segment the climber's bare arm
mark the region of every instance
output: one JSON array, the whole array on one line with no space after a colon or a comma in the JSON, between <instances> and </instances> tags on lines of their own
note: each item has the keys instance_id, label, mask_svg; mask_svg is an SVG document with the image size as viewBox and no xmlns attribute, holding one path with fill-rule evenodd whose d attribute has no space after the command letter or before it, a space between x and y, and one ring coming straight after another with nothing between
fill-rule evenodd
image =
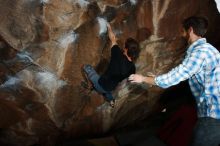
<instances>
[{"instance_id":1,"label":"climber's bare arm","mask_svg":"<svg viewBox=\"0 0 220 146\"><path fill-rule=\"evenodd\" d=\"M117 40L115 35L114 32L113 32L111 27L110 24L107 24L108 31L108 35L111 42L111 47L117 44Z\"/></svg>"}]
</instances>

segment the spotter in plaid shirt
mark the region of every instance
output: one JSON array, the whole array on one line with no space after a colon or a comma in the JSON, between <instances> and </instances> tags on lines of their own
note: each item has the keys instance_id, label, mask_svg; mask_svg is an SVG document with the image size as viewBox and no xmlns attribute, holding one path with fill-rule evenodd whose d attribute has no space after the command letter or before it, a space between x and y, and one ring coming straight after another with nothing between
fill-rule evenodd
<instances>
[{"instance_id":1,"label":"spotter in plaid shirt","mask_svg":"<svg viewBox=\"0 0 220 146\"><path fill-rule=\"evenodd\" d=\"M176 67L166 74L164 74L155 78L155 83L162 88L166 88L175 85L184 80L189 79L189 84L192 92L196 99L198 107L198 117L212 117L220 120L220 55L218 50L208 43L207 43L205 38L201 38L191 44L187 51L186 57L181 64Z\"/></svg>"}]
</instances>

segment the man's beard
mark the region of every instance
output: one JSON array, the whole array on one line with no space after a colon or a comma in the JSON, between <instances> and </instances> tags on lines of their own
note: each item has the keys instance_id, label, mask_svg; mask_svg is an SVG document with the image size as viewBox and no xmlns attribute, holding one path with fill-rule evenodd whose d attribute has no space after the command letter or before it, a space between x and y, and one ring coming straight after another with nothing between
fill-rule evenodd
<instances>
[{"instance_id":1,"label":"man's beard","mask_svg":"<svg viewBox=\"0 0 220 146\"><path fill-rule=\"evenodd\" d=\"M182 37L189 45L191 43L189 34L187 32L185 36L182 36Z\"/></svg>"}]
</instances>

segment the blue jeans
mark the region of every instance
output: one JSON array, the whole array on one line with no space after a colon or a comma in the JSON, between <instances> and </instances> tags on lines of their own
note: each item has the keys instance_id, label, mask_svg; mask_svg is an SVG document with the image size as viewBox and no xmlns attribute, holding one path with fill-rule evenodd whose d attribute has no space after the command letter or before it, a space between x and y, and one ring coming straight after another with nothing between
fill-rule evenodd
<instances>
[{"instance_id":1,"label":"blue jeans","mask_svg":"<svg viewBox=\"0 0 220 146\"><path fill-rule=\"evenodd\" d=\"M207 117L203 118L199 118L196 125L194 133L194 137L192 146L219 146L220 144L220 119L216 119Z\"/></svg>"},{"instance_id":2,"label":"blue jeans","mask_svg":"<svg viewBox=\"0 0 220 146\"><path fill-rule=\"evenodd\" d=\"M103 94L103 95L107 100L108 101L114 100L113 99L113 97L111 92L109 91L104 90L100 84L98 82L100 78L100 74L99 76L97 73L91 65L85 65L83 68L83 69L86 73L89 79L92 83L94 87L97 92Z\"/></svg>"}]
</instances>

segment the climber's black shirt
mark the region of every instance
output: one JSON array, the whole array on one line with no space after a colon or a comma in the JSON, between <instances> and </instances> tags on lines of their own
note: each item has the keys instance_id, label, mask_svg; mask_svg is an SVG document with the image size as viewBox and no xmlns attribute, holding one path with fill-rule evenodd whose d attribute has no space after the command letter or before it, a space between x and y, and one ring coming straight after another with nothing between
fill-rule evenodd
<instances>
[{"instance_id":1,"label":"climber's black shirt","mask_svg":"<svg viewBox=\"0 0 220 146\"><path fill-rule=\"evenodd\" d=\"M114 45L111 49L111 57L109 65L107 69L104 73L100 78L98 82L102 86L104 90L109 91L110 91L114 90L118 83L122 81L123 79L127 78L130 74L134 74L135 72L135 67L134 63L129 61L125 55L123 55L123 53L121 49L120 49L118 45Z\"/></svg>"}]
</instances>

